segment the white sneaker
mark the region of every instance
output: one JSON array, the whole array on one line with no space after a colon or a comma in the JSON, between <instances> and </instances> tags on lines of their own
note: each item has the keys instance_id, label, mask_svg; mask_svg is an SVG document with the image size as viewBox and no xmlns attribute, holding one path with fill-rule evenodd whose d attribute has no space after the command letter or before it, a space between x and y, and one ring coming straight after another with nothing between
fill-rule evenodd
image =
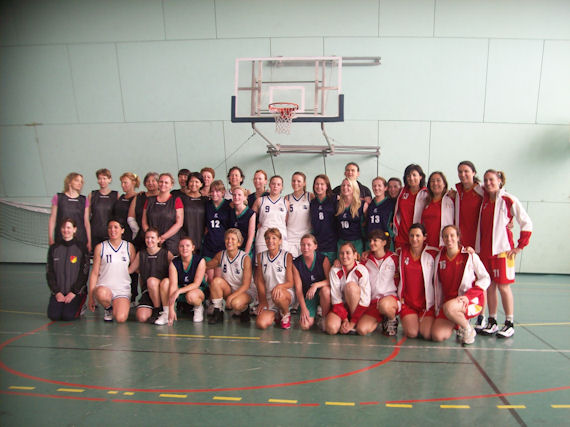
<instances>
[{"instance_id":1,"label":"white sneaker","mask_svg":"<svg viewBox=\"0 0 570 427\"><path fill-rule=\"evenodd\" d=\"M162 311L157 319L154 323L156 325L164 325L168 324L168 312L164 311Z\"/></svg>"},{"instance_id":2,"label":"white sneaker","mask_svg":"<svg viewBox=\"0 0 570 427\"><path fill-rule=\"evenodd\" d=\"M201 303L199 306L194 306L193 322L196 323L202 322L204 318L204 307Z\"/></svg>"},{"instance_id":3,"label":"white sneaker","mask_svg":"<svg viewBox=\"0 0 570 427\"><path fill-rule=\"evenodd\" d=\"M473 344L475 340L477 333L475 329L469 325L467 328L462 330L462 337L461 339L463 344Z\"/></svg>"},{"instance_id":4,"label":"white sneaker","mask_svg":"<svg viewBox=\"0 0 570 427\"><path fill-rule=\"evenodd\" d=\"M104 309L104 318L103 316L104 321L108 322L112 322L113 320L113 309L111 305L109 308Z\"/></svg>"}]
</instances>

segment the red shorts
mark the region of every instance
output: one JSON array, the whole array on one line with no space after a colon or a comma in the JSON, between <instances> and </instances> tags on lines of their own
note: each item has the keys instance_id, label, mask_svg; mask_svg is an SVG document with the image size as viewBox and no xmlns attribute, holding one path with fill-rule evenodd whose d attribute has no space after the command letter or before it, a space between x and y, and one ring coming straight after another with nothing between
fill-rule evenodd
<instances>
[{"instance_id":1,"label":"red shorts","mask_svg":"<svg viewBox=\"0 0 570 427\"><path fill-rule=\"evenodd\" d=\"M400 313L400 318L402 319L406 316L412 314L416 314L420 319L423 317L434 317L435 315L433 306L431 309L427 310L416 310L416 309L409 306L404 303L402 306Z\"/></svg>"},{"instance_id":2,"label":"red shorts","mask_svg":"<svg viewBox=\"0 0 570 427\"><path fill-rule=\"evenodd\" d=\"M469 302L466 309L464 313L466 319L470 319L476 317L481 313L483 309L485 304L484 297L484 292L481 288L473 287L466 292L464 296L468 298ZM448 319L444 313L444 309L440 309L440 310L436 318L439 319Z\"/></svg>"},{"instance_id":3,"label":"red shorts","mask_svg":"<svg viewBox=\"0 0 570 427\"><path fill-rule=\"evenodd\" d=\"M382 314L379 312L378 307L378 302L383 299L386 298L393 298L398 304L398 310L399 310L401 306L397 297L393 295L389 295L378 299L374 299L371 301L369 306L363 315L367 315L373 317L378 323L382 322L383 318Z\"/></svg>"},{"instance_id":4,"label":"red shorts","mask_svg":"<svg viewBox=\"0 0 570 427\"><path fill-rule=\"evenodd\" d=\"M493 282L497 284L511 284L515 282L515 261L514 257L508 259L506 251L495 256L481 258L482 261Z\"/></svg>"}]
</instances>

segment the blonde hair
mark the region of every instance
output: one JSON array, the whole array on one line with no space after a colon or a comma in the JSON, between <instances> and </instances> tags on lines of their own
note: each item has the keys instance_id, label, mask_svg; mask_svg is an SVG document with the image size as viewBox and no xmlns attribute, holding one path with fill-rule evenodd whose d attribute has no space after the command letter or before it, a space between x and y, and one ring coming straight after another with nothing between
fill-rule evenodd
<instances>
[{"instance_id":1,"label":"blonde hair","mask_svg":"<svg viewBox=\"0 0 570 427\"><path fill-rule=\"evenodd\" d=\"M276 236L281 240L282 240L282 235L279 229L277 228L270 228L266 230L264 234L264 239L267 239L268 236L272 234Z\"/></svg>"},{"instance_id":2,"label":"blonde hair","mask_svg":"<svg viewBox=\"0 0 570 427\"><path fill-rule=\"evenodd\" d=\"M236 228L228 228L224 234L224 238L225 238L229 235L227 234L234 234L237 238L240 245L243 243L243 236L240 230Z\"/></svg>"},{"instance_id":3,"label":"blonde hair","mask_svg":"<svg viewBox=\"0 0 570 427\"><path fill-rule=\"evenodd\" d=\"M356 218L361 205L360 195L360 191L357 182L346 178L342 182L346 181L351 184L353 197L351 202L349 206L350 206L350 210L352 218ZM343 198L341 191L341 196L339 197L337 210L336 215L337 216L341 215L345 210L348 206Z\"/></svg>"},{"instance_id":4,"label":"blonde hair","mask_svg":"<svg viewBox=\"0 0 570 427\"><path fill-rule=\"evenodd\" d=\"M219 180L216 180L212 182L210 186L210 191L214 190L222 192L225 192L225 187L223 181Z\"/></svg>"},{"instance_id":5,"label":"blonde hair","mask_svg":"<svg viewBox=\"0 0 570 427\"><path fill-rule=\"evenodd\" d=\"M140 178L135 174L131 172L124 172L120 177L120 181L121 181L125 178L127 178L131 180L133 182L134 186L135 189L139 187L140 185Z\"/></svg>"},{"instance_id":6,"label":"blonde hair","mask_svg":"<svg viewBox=\"0 0 570 427\"><path fill-rule=\"evenodd\" d=\"M243 201L244 206L247 206L248 204L247 197L249 194L248 190L241 186L238 186L232 189L232 194L237 190L241 190L244 195L244 203Z\"/></svg>"},{"instance_id":7,"label":"blonde hair","mask_svg":"<svg viewBox=\"0 0 570 427\"><path fill-rule=\"evenodd\" d=\"M63 191L64 193L68 191L71 181L73 181L77 176L81 176L83 182L83 175L82 175L79 173L75 172L71 172L65 177L64 182L64 186Z\"/></svg>"}]
</instances>

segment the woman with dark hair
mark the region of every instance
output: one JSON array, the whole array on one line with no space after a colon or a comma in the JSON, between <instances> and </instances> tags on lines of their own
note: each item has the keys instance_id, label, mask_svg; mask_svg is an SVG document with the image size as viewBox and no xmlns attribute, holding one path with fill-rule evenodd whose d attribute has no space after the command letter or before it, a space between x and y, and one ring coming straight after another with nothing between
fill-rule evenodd
<instances>
[{"instance_id":1,"label":"woman with dark hair","mask_svg":"<svg viewBox=\"0 0 570 427\"><path fill-rule=\"evenodd\" d=\"M437 171L430 174L428 181L428 201L421 215L421 223L425 226L427 233L426 243L428 246L439 247L443 246L443 241L441 232L445 226L453 224L454 220L454 203L452 198L447 195L448 185L445 175L441 172Z\"/></svg>"},{"instance_id":2,"label":"woman with dark hair","mask_svg":"<svg viewBox=\"0 0 570 427\"><path fill-rule=\"evenodd\" d=\"M215 172L213 168L209 167L203 167L200 171L201 176L202 174L203 182L203 186L200 191L201 195L207 198L209 198L210 190L210 186L213 181L214 181L215 177Z\"/></svg>"},{"instance_id":3,"label":"woman with dark hair","mask_svg":"<svg viewBox=\"0 0 570 427\"><path fill-rule=\"evenodd\" d=\"M86 286L89 274L90 260L86 247L75 239L77 228L73 219L65 218L60 229L62 240L51 245L48 251L46 278L51 292L47 312L48 317L52 320L56 321L60 320L67 321L79 318L86 296Z\"/></svg>"},{"instance_id":4,"label":"woman with dark hair","mask_svg":"<svg viewBox=\"0 0 570 427\"><path fill-rule=\"evenodd\" d=\"M148 198L144 207L142 222L144 232L150 227L154 227L158 229L160 233L159 240L159 245L164 247L176 256L178 252L179 231L182 227L184 219L184 207L180 198L172 195L171 191L174 181L173 176L169 173L163 173L159 175L158 188L158 195Z\"/></svg>"},{"instance_id":5,"label":"woman with dark hair","mask_svg":"<svg viewBox=\"0 0 570 427\"><path fill-rule=\"evenodd\" d=\"M187 184L180 197L184 207L184 211L183 234L189 236L195 244L195 247L198 252L201 250L203 237L205 232L206 224L206 205L208 198L202 195L201 190L204 184L203 178L201 174L197 172L193 172L188 175Z\"/></svg>"},{"instance_id":6,"label":"woman with dark hair","mask_svg":"<svg viewBox=\"0 0 570 427\"><path fill-rule=\"evenodd\" d=\"M356 181L345 178L342 182L340 195L338 201L336 216L337 231L339 239L337 245L339 249L344 243L349 242L353 244L359 254L362 253L364 248L362 239L368 206L368 203L361 199L358 186Z\"/></svg>"},{"instance_id":7,"label":"woman with dark hair","mask_svg":"<svg viewBox=\"0 0 570 427\"><path fill-rule=\"evenodd\" d=\"M425 227L419 223L415 223L410 226L408 233L409 237L409 245L402 246L399 250L399 276L398 297L401 303L400 317L405 335L409 338L416 338L419 334L428 341L431 337L431 329L434 319L434 292L433 281L434 259L439 249L425 245L426 233Z\"/></svg>"},{"instance_id":8,"label":"woman with dark hair","mask_svg":"<svg viewBox=\"0 0 570 427\"><path fill-rule=\"evenodd\" d=\"M406 167L403 179L405 183L404 187L400 192L395 206L394 219L395 247L398 248L408 244L408 230L413 223L420 223L423 210L427 202L429 195L425 186L425 174L420 166L416 164L411 164Z\"/></svg>"},{"instance_id":9,"label":"woman with dark hair","mask_svg":"<svg viewBox=\"0 0 570 427\"><path fill-rule=\"evenodd\" d=\"M491 277L491 284L487 292L489 317L486 327L480 331L485 335L496 335L502 338L510 338L514 333L514 299L511 286L515 281L515 257L528 245L533 228L532 221L517 198L504 190L506 179L504 172L490 169L485 172L484 179L484 186L485 192L480 214L479 225L476 242L476 250ZM506 319L503 328L499 330L497 323L497 290L499 290ZM520 227L520 235L516 247L509 224L515 219Z\"/></svg>"},{"instance_id":10,"label":"woman with dark hair","mask_svg":"<svg viewBox=\"0 0 570 427\"><path fill-rule=\"evenodd\" d=\"M455 200L455 223L459 228L461 236L461 242L464 247L475 247L480 208L483 200L483 188L481 187L479 179L476 175L477 171L473 163L469 161L463 161L459 163L457 170L460 182L455 185L456 194L450 194Z\"/></svg>"},{"instance_id":11,"label":"woman with dark hair","mask_svg":"<svg viewBox=\"0 0 570 427\"><path fill-rule=\"evenodd\" d=\"M178 181L180 188L178 189L172 190L171 193L176 197L180 197L185 191L187 186L188 180L188 178L190 174L190 170L186 168L183 168L178 171L178 176L177 174Z\"/></svg>"},{"instance_id":12,"label":"woman with dark hair","mask_svg":"<svg viewBox=\"0 0 570 427\"><path fill-rule=\"evenodd\" d=\"M344 242L339 249L339 258L341 266L331 268L329 276L329 280L331 291L331 300L332 308L326 317L325 322L325 330L328 334L333 335L339 333L343 334L356 333L355 328L361 317L366 311L370 303L370 293L371 291L368 271L364 265L358 263L358 253L353 243L349 242Z\"/></svg>"},{"instance_id":13,"label":"woman with dark hair","mask_svg":"<svg viewBox=\"0 0 570 427\"><path fill-rule=\"evenodd\" d=\"M112 181L111 173L107 168L103 168L96 171L97 182L99 186L99 190L93 190L89 195L89 205L92 245L94 246L107 239L107 223L113 213L114 206L118 199L118 192L109 188Z\"/></svg>"},{"instance_id":14,"label":"woman with dark hair","mask_svg":"<svg viewBox=\"0 0 570 427\"><path fill-rule=\"evenodd\" d=\"M67 175L64 181L64 188L62 193L58 193L52 198L51 205L51 211L48 224L48 240L50 245L63 240L61 229L64 219L72 219L77 227L75 238L79 244L84 245L89 252L91 249L91 238L89 217L88 200L85 196L81 195L81 191L83 187L83 176L75 171Z\"/></svg>"},{"instance_id":15,"label":"woman with dark hair","mask_svg":"<svg viewBox=\"0 0 570 427\"><path fill-rule=\"evenodd\" d=\"M398 178L394 177L390 177L392 178L389 178L387 184L387 188L388 196L393 199L397 199L402 187L402 181Z\"/></svg>"},{"instance_id":16,"label":"woman with dark hair","mask_svg":"<svg viewBox=\"0 0 570 427\"><path fill-rule=\"evenodd\" d=\"M337 209L337 198L334 194L328 176L324 174L320 174L315 177L313 183L313 189L315 196L310 203L310 208L312 232L318 242L319 252L323 253L329 260L330 264L334 263L337 255L337 243L338 237L335 214Z\"/></svg>"},{"instance_id":17,"label":"woman with dark hair","mask_svg":"<svg viewBox=\"0 0 570 427\"><path fill-rule=\"evenodd\" d=\"M447 225L442 232L445 247L441 249L436 258L435 263L434 285L435 289L435 306L436 318L432 326L431 335L433 341L444 341L450 337L454 329L458 326L458 338L465 344L471 344L475 341L476 331L469 323L469 319L476 317L484 307L484 290L490 285L490 278L482 262L476 254L467 252L460 243L460 236L458 227L454 225Z\"/></svg>"},{"instance_id":18,"label":"woman with dark hair","mask_svg":"<svg viewBox=\"0 0 570 427\"><path fill-rule=\"evenodd\" d=\"M230 168L227 176L229 185L229 189L224 193L224 199L231 201L232 199L232 193L233 189L242 186L245 176L241 168L237 166L234 166Z\"/></svg>"},{"instance_id":19,"label":"woman with dark hair","mask_svg":"<svg viewBox=\"0 0 570 427\"><path fill-rule=\"evenodd\" d=\"M144 233L139 231L142 226L142 219L145 205L148 198L158 195L158 184L159 174L155 172L148 172L144 178L143 183L147 190L148 191L138 193L130 205L127 222L132 232L134 245L137 250L142 250L145 246L144 237Z\"/></svg>"}]
</instances>

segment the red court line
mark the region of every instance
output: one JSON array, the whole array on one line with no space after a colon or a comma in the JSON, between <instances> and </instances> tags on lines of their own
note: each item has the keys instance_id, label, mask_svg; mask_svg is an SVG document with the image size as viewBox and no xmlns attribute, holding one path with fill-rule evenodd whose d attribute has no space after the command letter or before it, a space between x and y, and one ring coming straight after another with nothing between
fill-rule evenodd
<instances>
[{"instance_id":1,"label":"red court line","mask_svg":"<svg viewBox=\"0 0 570 427\"><path fill-rule=\"evenodd\" d=\"M72 383L48 379L34 376L12 369L6 365L0 360L0 368L14 375L36 381L72 387L102 390L131 391L136 392L159 393L198 393L209 392L232 391L254 390L294 386L322 382L351 376L374 369L387 363L392 360L399 354L400 350L401 344L407 340L405 336L398 343L390 355L381 361L366 367L356 370L331 376L285 383L253 386L198 389L151 389L129 388L113 387L90 385ZM31 335L45 328L55 322L49 322L41 327L10 339L0 345L0 352L7 345L27 335Z\"/></svg>"},{"instance_id":2,"label":"red court line","mask_svg":"<svg viewBox=\"0 0 570 427\"><path fill-rule=\"evenodd\" d=\"M253 407L290 407L313 406L319 406L319 404L299 404L277 403L248 403L226 402L191 402L169 401L156 401L140 400L118 399L113 399L110 401L117 403L136 403L141 404L164 405L200 406L230 406Z\"/></svg>"},{"instance_id":3,"label":"red court line","mask_svg":"<svg viewBox=\"0 0 570 427\"><path fill-rule=\"evenodd\" d=\"M86 397L70 396L60 395L44 394L36 393L22 392L4 391L0 390L0 394L16 395L21 396L27 396L36 397L49 398L62 399L75 400L98 401L106 401L109 399L103 398L94 398Z\"/></svg>"},{"instance_id":4,"label":"red court line","mask_svg":"<svg viewBox=\"0 0 570 427\"><path fill-rule=\"evenodd\" d=\"M420 399L402 400L387 401L384 403L391 403L395 404L404 403L437 402L445 401L468 400L483 399L488 398L492 398L506 396L514 396L521 395L542 393L566 390L570 389L570 386L562 386L564 387L559 387L525 391L505 393L490 394L469 396L444 397L442 398Z\"/></svg>"}]
</instances>

